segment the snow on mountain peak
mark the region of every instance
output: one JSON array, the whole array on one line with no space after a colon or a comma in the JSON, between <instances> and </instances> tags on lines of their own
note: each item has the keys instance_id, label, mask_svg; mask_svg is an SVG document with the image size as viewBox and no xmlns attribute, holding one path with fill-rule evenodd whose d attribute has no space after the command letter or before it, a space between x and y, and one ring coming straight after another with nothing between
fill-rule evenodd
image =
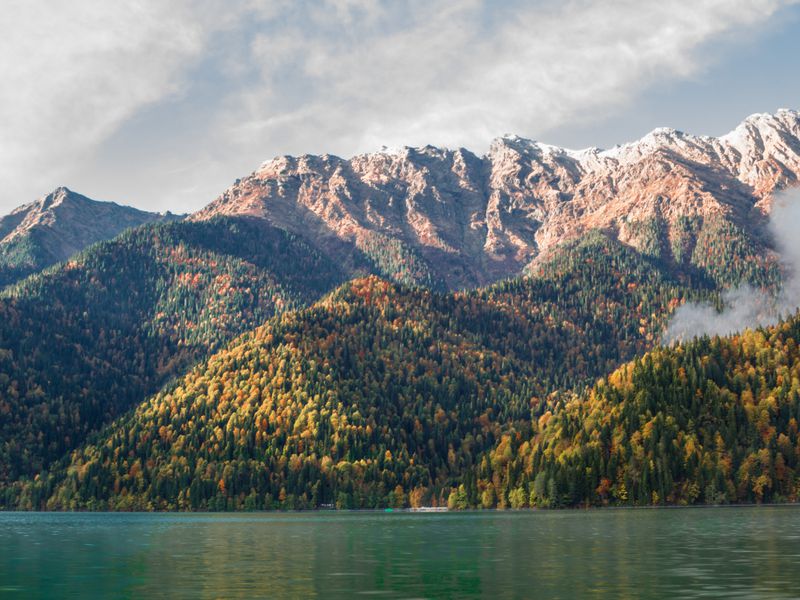
<instances>
[{"instance_id":1,"label":"snow on mountain peak","mask_svg":"<svg viewBox=\"0 0 800 600\"><path fill-rule=\"evenodd\" d=\"M637 244L636 229L630 225L658 217L670 227L682 216L729 219L743 227L758 226L775 191L800 182L800 123L796 112L787 110L771 115L752 115L730 134L721 138L694 136L672 128L657 128L638 140L606 150L595 148L572 150L509 134L495 139L483 158L466 151L432 147L383 149L375 153L358 155L348 160L330 156L273 159L254 177L242 179L213 203L191 218L204 219L217 215L256 215L298 234L310 234L322 247L338 247L343 243L359 243L375 234L397 238L441 266L453 286L469 286L511 275L535 257L567 239L593 229L613 230L624 243ZM286 181L290 175L302 175L302 181Z\"/></svg>"}]
</instances>

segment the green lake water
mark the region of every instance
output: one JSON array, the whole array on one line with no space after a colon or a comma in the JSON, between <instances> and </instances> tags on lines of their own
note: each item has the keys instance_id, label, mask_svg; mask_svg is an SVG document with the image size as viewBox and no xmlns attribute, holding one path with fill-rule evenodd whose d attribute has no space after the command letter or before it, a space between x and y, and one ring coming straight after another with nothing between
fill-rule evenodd
<instances>
[{"instance_id":1,"label":"green lake water","mask_svg":"<svg viewBox=\"0 0 800 600\"><path fill-rule=\"evenodd\" d=\"M351 598L366 597L407 598L800 598L800 507L751 507L659 510L621 510L458 513L437 514L381 513L235 514L0 514L0 598Z\"/></svg>"}]
</instances>

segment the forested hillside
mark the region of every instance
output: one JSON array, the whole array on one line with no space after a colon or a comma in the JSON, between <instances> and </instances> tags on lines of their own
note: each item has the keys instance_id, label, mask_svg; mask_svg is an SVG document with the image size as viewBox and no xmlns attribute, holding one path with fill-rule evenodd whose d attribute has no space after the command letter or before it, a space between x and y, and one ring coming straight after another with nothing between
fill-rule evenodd
<instances>
[{"instance_id":1,"label":"forested hillside","mask_svg":"<svg viewBox=\"0 0 800 600\"><path fill-rule=\"evenodd\" d=\"M568 396L537 412L531 430L519 429L505 436L478 471L476 486L463 492L464 505L480 503L487 489L499 504L515 506L640 505L746 502L795 502L800 494L798 421L800 417L800 314L772 328L746 332L730 338L703 339L673 348L660 348L620 368L584 395Z\"/></svg>"},{"instance_id":2,"label":"forested hillside","mask_svg":"<svg viewBox=\"0 0 800 600\"><path fill-rule=\"evenodd\" d=\"M46 478L6 490L5 504L22 508L203 509L313 508L330 503L343 508L447 504L451 508L502 508L797 501L798 495L800 392L800 315L769 329L656 350L623 366L585 392L538 397L536 361L526 360L525 344L510 338L495 307L471 301L469 311L426 292L405 293L380 280L355 281L312 309L286 315L222 353L109 429ZM492 322L494 335L487 335L480 323Z\"/></svg>"},{"instance_id":3,"label":"forested hillside","mask_svg":"<svg viewBox=\"0 0 800 600\"><path fill-rule=\"evenodd\" d=\"M681 265L654 252L641 253L598 231L568 244L530 268L529 275L480 290L444 294L426 289L442 287L413 251L377 240L351 265L335 266L300 239L256 219L236 218L148 226L92 248L67 264L7 290L0 303L6 317L0 325L0 411L3 436L0 502L5 508L180 509L312 508L327 504L350 508L444 504L456 507L553 506L613 502L649 502L701 501L705 494L684 495L681 476L640 487L625 480L641 473L608 475L620 462L603 462L594 484L578 462L571 473L562 463L567 442L553 437L586 386L656 345L673 309L688 299L714 299L719 284L742 279L771 288L779 279L774 262L748 259L754 250L732 229L725 244L705 246L700 235ZM310 309L301 308L357 271L377 273L410 284L402 286L375 278L353 280ZM218 353L147 401L142 399L216 349ZM223 348L224 342L278 314L264 326ZM699 264L704 257L710 265L725 263L715 274ZM726 489L712 498L741 501Z\"/></svg>"},{"instance_id":4,"label":"forested hillside","mask_svg":"<svg viewBox=\"0 0 800 600\"><path fill-rule=\"evenodd\" d=\"M134 406L169 380L232 337L263 322L276 312L298 307L319 297L344 278L339 269L293 236L258 221L245 219L220 219L201 224L175 223L147 226L95 246L65 264L7 289L0 298L0 483L35 474L82 442L88 433Z\"/></svg>"},{"instance_id":5,"label":"forested hillside","mask_svg":"<svg viewBox=\"0 0 800 600\"><path fill-rule=\"evenodd\" d=\"M685 298L687 287L665 276L647 259L598 233L570 246L535 276L474 293L444 294L393 285L373 277L349 283L312 308L285 314L223 351L101 433L93 442L33 484L21 484L7 490L6 504L18 507L179 509L312 508L324 503L354 508L446 502L452 487L475 471L482 457L511 425L524 429L532 414L556 388L581 386L653 344L672 308Z\"/></svg>"}]
</instances>

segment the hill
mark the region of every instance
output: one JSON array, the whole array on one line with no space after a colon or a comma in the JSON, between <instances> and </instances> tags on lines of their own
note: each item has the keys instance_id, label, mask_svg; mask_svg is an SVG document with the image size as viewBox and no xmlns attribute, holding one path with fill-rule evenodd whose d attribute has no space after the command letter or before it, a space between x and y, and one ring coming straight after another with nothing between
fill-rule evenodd
<instances>
[{"instance_id":1,"label":"hill","mask_svg":"<svg viewBox=\"0 0 800 600\"><path fill-rule=\"evenodd\" d=\"M151 213L109 202L99 202L71 191L63 186L44 197L32 203L21 206L0 219L0 288L62 261L97 242L111 239L126 229L153 222L180 219L176 215Z\"/></svg>"},{"instance_id":2,"label":"hill","mask_svg":"<svg viewBox=\"0 0 800 600\"><path fill-rule=\"evenodd\" d=\"M63 264L6 289L0 297L0 483L36 473L80 444L88 433L131 408L168 381L236 335L261 323L277 312L298 307L316 299L343 279L339 269L292 235L269 227L265 222L243 219L217 219L203 224L179 222L147 226L126 232L113 240L97 244Z\"/></svg>"},{"instance_id":3,"label":"hill","mask_svg":"<svg viewBox=\"0 0 800 600\"><path fill-rule=\"evenodd\" d=\"M446 502L452 486L461 482L510 425L522 426L551 391L563 385L580 386L650 345L675 305L683 299L684 289L627 248L597 233L565 250L561 259L537 276L478 292L444 294L393 285L376 278L353 280L309 309L286 313L225 349L97 435L92 442L30 484L20 484L6 489L6 505L21 507L144 509L309 508L328 503L346 507L372 507ZM586 279L590 277L606 300L597 302Z\"/></svg>"},{"instance_id":4,"label":"hill","mask_svg":"<svg viewBox=\"0 0 800 600\"><path fill-rule=\"evenodd\" d=\"M583 395L563 397L535 412L532 430L520 429L505 436L474 478L472 489L461 489L455 501L461 505L546 506L694 504L796 502L800 493L798 482L800 454L798 423L800 416L800 314L769 329L751 330L729 338L701 339L689 344L655 350L615 371Z\"/></svg>"},{"instance_id":5,"label":"hill","mask_svg":"<svg viewBox=\"0 0 800 600\"><path fill-rule=\"evenodd\" d=\"M800 315L769 329L655 350L620 368L585 392L538 397L539 368L525 355L525 345L508 334L519 324L499 318L496 307L470 299L468 317L456 300L418 291L409 296L383 281L354 281L312 309L286 315L230 347L108 429L39 482L6 489L6 504L24 508L199 509L312 508L330 503L342 508L447 504L452 508L502 508L797 501L798 493L800 394ZM491 322L493 335L486 335L485 322Z\"/></svg>"}]
</instances>

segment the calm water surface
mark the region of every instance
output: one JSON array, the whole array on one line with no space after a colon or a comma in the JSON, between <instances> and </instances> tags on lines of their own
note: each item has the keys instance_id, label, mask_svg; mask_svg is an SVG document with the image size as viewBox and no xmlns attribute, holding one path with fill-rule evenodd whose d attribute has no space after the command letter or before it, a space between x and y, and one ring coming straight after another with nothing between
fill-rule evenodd
<instances>
[{"instance_id":1,"label":"calm water surface","mask_svg":"<svg viewBox=\"0 0 800 600\"><path fill-rule=\"evenodd\" d=\"M800 507L657 510L617 510L507 513L415 514L344 513L227 515L125 514L0 514L0 598L346 598L368 596L395 598L800 598Z\"/></svg>"}]
</instances>

